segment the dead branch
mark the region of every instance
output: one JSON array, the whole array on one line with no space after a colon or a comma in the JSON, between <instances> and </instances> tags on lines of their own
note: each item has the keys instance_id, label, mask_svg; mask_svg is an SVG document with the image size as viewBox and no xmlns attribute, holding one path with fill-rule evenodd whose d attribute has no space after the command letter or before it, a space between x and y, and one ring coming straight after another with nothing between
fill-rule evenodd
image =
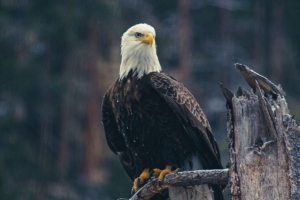
<instances>
[{"instance_id":1,"label":"dead branch","mask_svg":"<svg viewBox=\"0 0 300 200\"><path fill-rule=\"evenodd\" d=\"M205 170L187 171L170 174L166 175L160 187L158 184L157 178L152 178L137 192L128 200L131 200L148 199L155 195L155 194L160 193L165 189L169 187L188 186L198 185L205 184L217 184L226 185L228 182L228 174L229 170L227 169L218 169L214 170ZM121 198L117 200L126 200L128 199Z\"/></svg>"},{"instance_id":2,"label":"dead branch","mask_svg":"<svg viewBox=\"0 0 300 200\"><path fill-rule=\"evenodd\" d=\"M241 73L242 74L249 85L255 92L256 90L256 86L255 81L257 81L262 90L263 90L274 95L278 95L279 94L282 96L286 95L285 94L283 90L279 87L277 86L265 77L259 74L252 70L248 67L245 65L241 65L243 64L236 63L235 66Z\"/></svg>"}]
</instances>

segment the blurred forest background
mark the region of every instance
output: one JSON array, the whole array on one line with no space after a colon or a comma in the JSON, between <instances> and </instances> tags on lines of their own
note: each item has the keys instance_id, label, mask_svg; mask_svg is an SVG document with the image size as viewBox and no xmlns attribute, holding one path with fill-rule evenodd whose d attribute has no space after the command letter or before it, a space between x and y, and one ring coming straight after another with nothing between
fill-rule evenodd
<instances>
[{"instance_id":1,"label":"blurred forest background","mask_svg":"<svg viewBox=\"0 0 300 200\"><path fill-rule=\"evenodd\" d=\"M107 147L101 122L101 103L104 92L117 79L120 62L120 43L122 34L132 25L143 22L155 27L157 35L158 54L163 70L184 83L196 97L210 121L222 153L223 164L226 165L228 157L226 138L226 114L225 101L219 89L219 81L234 91L240 86L248 88L241 76L232 65L237 62L245 64L276 83L282 85L292 114L300 122L300 1L296 0L283 1L279 0L176 0L53 0L49 1L37 0L0 0L0 167L0 198L6 200L26 200L37 199L56 200L103 199L107 200L130 196L131 183L117 158Z\"/></svg>"}]
</instances>

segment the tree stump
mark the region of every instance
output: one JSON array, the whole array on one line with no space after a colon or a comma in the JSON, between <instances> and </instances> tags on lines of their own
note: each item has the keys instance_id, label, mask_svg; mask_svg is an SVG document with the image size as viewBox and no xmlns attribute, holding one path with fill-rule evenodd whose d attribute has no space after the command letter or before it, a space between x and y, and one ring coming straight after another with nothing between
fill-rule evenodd
<instances>
[{"instance_id":1,"label":"tree stump","mask_svg":"<svg viewBox=\"0 0 300 200\"><path fill-rule=\"evenodd\" d=\"M221 84L222 91L227 101L227 129L229 144L229 150L230 156L229 167L230 195L232 200L256 199L271 200L277 199L281 200L290 199L300 199L300 129L290 115L281 87L274 84L264 77L256 73L244 65L236 64L236 68L240 71L252 89L251 91L245 91L239 88L235 95Z\"/></svg>"}]
</instances>

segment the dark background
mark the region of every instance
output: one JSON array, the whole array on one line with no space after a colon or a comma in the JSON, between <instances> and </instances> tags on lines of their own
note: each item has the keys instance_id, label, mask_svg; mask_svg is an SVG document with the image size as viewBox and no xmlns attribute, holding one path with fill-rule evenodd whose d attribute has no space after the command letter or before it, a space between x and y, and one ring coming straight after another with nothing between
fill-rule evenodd
<instances>
[{"instance_id":1,"label":"dark background","mask_svg":"<svg viewBox=\"0 0 300 200\"><path fill-rule=\"evenodd\" d=\"M210 121L222 153L223 165L227 164L226 121L225 101L219 88L220 81L235 92L239 85L245 89L249 88L232 64L237 62L245 64L268 78L276 84L280 83L285 91L291 113L299 122L300 118L300 25L300 1L258 0L249 1L223 0L122 0L49 0L0 0L0 193L1 199L10 200L47 199L45 200L112 199L130 196L131 183L117 158L107 147L101 122L101 103L104 92L117 78L120 62L120 45L121 35L131 26L141 22L150 24L156 29L157 35L158 56L164 71L170 74L185 84L196 97Z\"/></svg>"}]
</instances>

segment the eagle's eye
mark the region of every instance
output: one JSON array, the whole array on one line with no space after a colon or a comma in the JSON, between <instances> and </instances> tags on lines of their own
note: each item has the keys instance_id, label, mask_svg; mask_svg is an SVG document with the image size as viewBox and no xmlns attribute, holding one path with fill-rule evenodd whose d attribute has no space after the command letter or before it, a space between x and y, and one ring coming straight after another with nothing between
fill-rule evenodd
<instances>
[{"instance_id":1,"label":"eagle's eye","mask_svg":"<svg viewBox=\"0 0 300 200\"><path fill-rule=\"evenodd\" d=\"M143 34L138 32L136 32L135 35L136 38L141 38L139 37L143 36Z\"/></svg>"}]
</instances>

